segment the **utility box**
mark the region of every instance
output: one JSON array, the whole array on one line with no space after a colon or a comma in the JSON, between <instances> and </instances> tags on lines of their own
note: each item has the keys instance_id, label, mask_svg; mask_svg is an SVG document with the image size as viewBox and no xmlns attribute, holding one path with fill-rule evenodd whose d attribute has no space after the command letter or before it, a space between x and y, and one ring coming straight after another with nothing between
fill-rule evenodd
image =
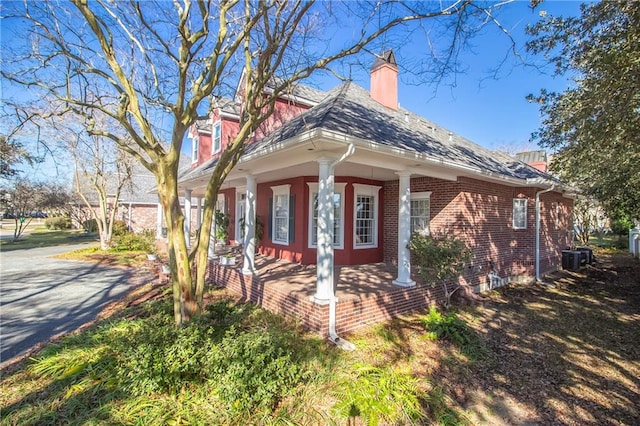
<instances>
[{"instance_id":1,"label":"utility box","mask_svg":"<svg viewBox=\"0 0 640 426\"><path fill-rule=\"evenodd\" d=\"M587 247L577 247L576 250L581 252L584 259L584 261L580 261L582 265L587 264L592 264L594 260L593 251L591 248Z\"/></svg>"},{"instance_id":2,"label":"utility box","mask_svg":"<svg viewBox=\"0 0 640 426\"><path fill-rule=\"evenodd\" d=\"M629 231L629 250L631 254L635 257L640 257L640 227L636 227Z\"/></svg>"},{"instance_id":3,"label":"utility box","mask_svg":"<svg viewBox=\"0 0 640 426\"><path fill-rule=\"evenodd\" d=\"M582 254L580 251L570 250L562 250L562 268L566 270L580 270Z\"/></svg>"}]
</instances>

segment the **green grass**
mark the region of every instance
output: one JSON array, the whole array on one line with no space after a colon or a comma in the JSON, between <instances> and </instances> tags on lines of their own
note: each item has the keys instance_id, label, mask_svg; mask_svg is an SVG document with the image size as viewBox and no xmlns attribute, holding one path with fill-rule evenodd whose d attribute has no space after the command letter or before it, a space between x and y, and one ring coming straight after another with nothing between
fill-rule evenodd
<instances>
[{"instance_id":1,"label":"green grass","mask_svg":"<svg viewBox=\"0 0 640 426\"><path fill-rule=\"evenodd\" d=\"M589 241L589 245L601 248L613 250L628 250L629 239L628 235L619 235L607 234L600 237L595 236L591 236Z\"/></svg>"},{"instance_id":2,"label":"green grass","mask_svg":"<svg viewBox=\"0 0 640 426\"><path fill-rule=\"evenodd\" d=\"M92 261L115 266L136 267L144 264L147 260L147 251L118 251L113 249L105 250L101 250L99 246L92 246L64 253L55 257L70 260L75 260Z\"/></svg>"},{"instance_id":3,"label":"green grass","mask_svg":"<svg viewBox=\"0 0 640 426\"><path fill-rule=\"evenodd\" d=\"M50 231L43 228L39 228L27 234L23 234L15 243L10 238L0 240L0 250L6 252L10 251L64 245L70 245L85 242L91 242L98 241L96 234L88 234L84 232L76 230L68 230Z\"/></svg>"}]
</instances>

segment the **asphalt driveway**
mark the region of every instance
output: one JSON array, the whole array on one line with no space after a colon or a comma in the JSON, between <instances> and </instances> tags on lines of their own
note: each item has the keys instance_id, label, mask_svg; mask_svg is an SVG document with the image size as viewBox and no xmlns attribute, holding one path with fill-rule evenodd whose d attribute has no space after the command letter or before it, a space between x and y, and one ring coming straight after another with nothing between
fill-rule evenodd
<instances>
[{"instance_id":1,"label":"asphalt driveway","mask_svg":"<svg viewBox=\"0 0 640 426\"><path fill-rule=\"evenodd\" d=\"M53 258L50 256L87 246L87 244L80 244L4 252L0 253L0 366L13 358L26 352L38 343L45 341L58 334L72 331L92 320L106 304L124 295L130 288L131 271L123 268L110 267L90 262L68 261Z\"/></svg>"}]
</instances>

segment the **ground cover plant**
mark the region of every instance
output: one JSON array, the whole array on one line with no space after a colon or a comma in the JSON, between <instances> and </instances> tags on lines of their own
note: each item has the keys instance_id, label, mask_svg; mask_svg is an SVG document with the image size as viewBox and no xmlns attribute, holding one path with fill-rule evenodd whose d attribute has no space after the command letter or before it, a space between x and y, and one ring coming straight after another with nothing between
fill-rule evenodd
<instances>
[{"instance_id":1,"label":"ground cover plant","mask_svg":"<svg viewBox=\"0 0 640 426\"><path fill-rule=\"evenodd\" d=\"M203 317L179 328L174 327L166 289L158 285L142 287L107 318L88 331L57 342L27 362L3 371L0 389L1 424L456 424L639 424L640 412L635 401L640 400L640 352L636 341L640 322L639 262L623 252L596 251L596 264L575 272L563 271L550 276L546 284L513 285L490 293L481 304L460 307L444 312L432 309L363 329L347 337L358 347L355 352L342 352L319 337L307 334L291 321L239 301L221 289L209 293Z\"/></svg>"}]
</instances>

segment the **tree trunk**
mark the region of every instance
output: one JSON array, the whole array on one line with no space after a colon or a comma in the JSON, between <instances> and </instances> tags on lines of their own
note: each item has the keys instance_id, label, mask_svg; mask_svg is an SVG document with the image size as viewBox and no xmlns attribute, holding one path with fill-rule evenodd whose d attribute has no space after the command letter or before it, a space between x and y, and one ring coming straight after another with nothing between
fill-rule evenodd
<instances>
[{"instance_id":1,"label":"tree trunk","mask_svg":"<svg viewBox=\"0 0 640 426\"><path fill-rule=\"evenodd\" d=\"M174 316L176 325L180 325L188 321L201 311L196 299L184 229L184 215L181 208L177 191L177 181L174 177L167 174L158 186L159 195L166 217L168 232L168 244L170 275L173 291Z\"/></svg>"}]
</instances>

